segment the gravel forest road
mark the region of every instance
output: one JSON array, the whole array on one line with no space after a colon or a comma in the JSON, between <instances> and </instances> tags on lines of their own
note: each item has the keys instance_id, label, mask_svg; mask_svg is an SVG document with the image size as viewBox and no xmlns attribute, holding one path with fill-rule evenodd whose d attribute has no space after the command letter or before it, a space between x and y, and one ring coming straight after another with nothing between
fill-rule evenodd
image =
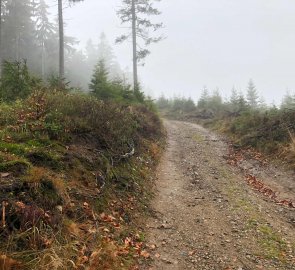
<instances>
[{"instance_id":1,"label":"gravel forest road","mask_svg":"<svg viewBox=\"0 0 295 270\"><path fill-rule=\"evenodd\" d=\"M229 151L229 144L221 137L195 124L175 121L165 120L164 123L168 133L168 145L158 169L156 185L156 194L152 203L153 215L147 222L147 238L151 259L148 265L142 265L140 269L158 270L165 269L170 270L177 269L184 270L188 269L209 270L250 270L254 269L275 270L284 270L295 269L295 208L277 204L250 186L245 179L247 173L253 174L276 191L285 199L295 199L295 181L294 172L285 171L274 165L262 165L250 157L241 161L235 166L231 165L228 159Z\"/></svg>"}]
</instances>

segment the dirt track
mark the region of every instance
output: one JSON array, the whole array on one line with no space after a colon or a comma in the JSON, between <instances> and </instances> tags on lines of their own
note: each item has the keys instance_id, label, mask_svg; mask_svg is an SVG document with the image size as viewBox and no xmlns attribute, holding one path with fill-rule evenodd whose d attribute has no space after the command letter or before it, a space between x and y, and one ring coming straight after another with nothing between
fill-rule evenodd
<instances>
[{"instance_id":1,"label":"dirt track","mask_svg":"<svg viewBox=\"0 0 295 270\"><path fill-rule=\"evenodd\" d=\"M295 269L295 209L285 206L278 205L250 187L245 180L245 168L258 176L282 194L290 199L295 198L295 178L293 173L281 171L273 166L267 166L261 167L252 160L245 160L238 166L232 166L228 164L228 144L216 135L195 124L173 121L164 121L168 134L168 146L158 170L157 191L153 204L154 216L147 222L148 240L152 259L147 267L142 265L142 269L152 269L156 270L165 269L234 270L247 270L258 269L273 270L278 269L282 270Z\"/></svg>"}]
</instances>

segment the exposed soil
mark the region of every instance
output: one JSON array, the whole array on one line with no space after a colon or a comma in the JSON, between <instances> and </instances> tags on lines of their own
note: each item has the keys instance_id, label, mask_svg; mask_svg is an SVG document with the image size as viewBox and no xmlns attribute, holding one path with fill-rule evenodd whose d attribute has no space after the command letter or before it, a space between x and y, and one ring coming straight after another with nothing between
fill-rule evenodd
<instances>
[{"instance_id":1,"label":"exposed soil","mask_svg":"<svg viewBox=\"0 0 295 270\"><path fill-rule=\"evenodd\" d=\"M280 194L281 199L295 200L295 177L293 172L285 171L277 166L271 165L262 165L250 157L242 160L235 166L228 164L229 145L223 138L195 124L166 120L165 124L168 134L168 145L159 167L157 174L158 178L156 186L157 192L152 204L154 216L147 221L147 239L150 247L151 259L146 267L142 265L140 269L167 269L231 270L250 270L254 269L277 270L295 269L295 210L292 206L280 205L276 203L250 186L245 179L247 173L254 175Z\"/></svg>"}]
</instances>

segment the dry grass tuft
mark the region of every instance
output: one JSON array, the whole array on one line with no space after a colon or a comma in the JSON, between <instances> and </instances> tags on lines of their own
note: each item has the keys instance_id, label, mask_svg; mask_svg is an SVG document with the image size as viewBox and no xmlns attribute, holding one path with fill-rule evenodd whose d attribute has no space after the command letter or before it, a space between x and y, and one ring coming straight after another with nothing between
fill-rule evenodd
<instances>
[{"instance_id":1,"label":"dry grass tuft","mask_svg":"<svg viewBox=\"0 0 295 270\"><path fill-rule=\"evenodd\" d=\"M48 170L42 167L31 167L27 174L23 177L24 180L29 183L39 183L43 180L48 177Z\"/></svg>"},{"instance_id":2,"label":"dry grass tuft","mask_svg":"<svg viewBox=\"0 0 295 270\"><path fill-rule=\"evenodd\" d=\"M22 270L22 264L20 262L8 257L9 256L4 255L0 255L0 269L3 270Z\"/></svg>"}]
</instances>

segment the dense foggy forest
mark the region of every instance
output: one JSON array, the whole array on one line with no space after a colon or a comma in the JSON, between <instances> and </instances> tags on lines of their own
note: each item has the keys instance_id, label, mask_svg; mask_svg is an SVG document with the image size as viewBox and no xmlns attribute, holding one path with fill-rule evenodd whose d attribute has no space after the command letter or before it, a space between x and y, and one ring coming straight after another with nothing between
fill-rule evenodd
<instances>
[{"instance_id":1,"label":"dense foggy forest","mask_svg":"<svg viewBox=\"0 0 295 270\"><path fill-rule=\"evenodd\" d=\"M10 62L21 62L26 63L31 73L41 78L45 81L51 78L58 76L59 62L59 38L58 19L57 14L50 14L48 4L44 1L2 1L2 13L1 30L2 34L1 51L1 55L2 59ZM124 75L107 40L106 33L101 33L99 40L93 41L90 38L85 48L81 48L77 47L79 42L75 37L67 36L64 37L65 58L65 76L72 86L79 87L84 90L88 90L88 86L95 66L99 59L104 61L108 74L109 79L113 80L124 78L131 75Z\"/></svg>"}]
</instances>

